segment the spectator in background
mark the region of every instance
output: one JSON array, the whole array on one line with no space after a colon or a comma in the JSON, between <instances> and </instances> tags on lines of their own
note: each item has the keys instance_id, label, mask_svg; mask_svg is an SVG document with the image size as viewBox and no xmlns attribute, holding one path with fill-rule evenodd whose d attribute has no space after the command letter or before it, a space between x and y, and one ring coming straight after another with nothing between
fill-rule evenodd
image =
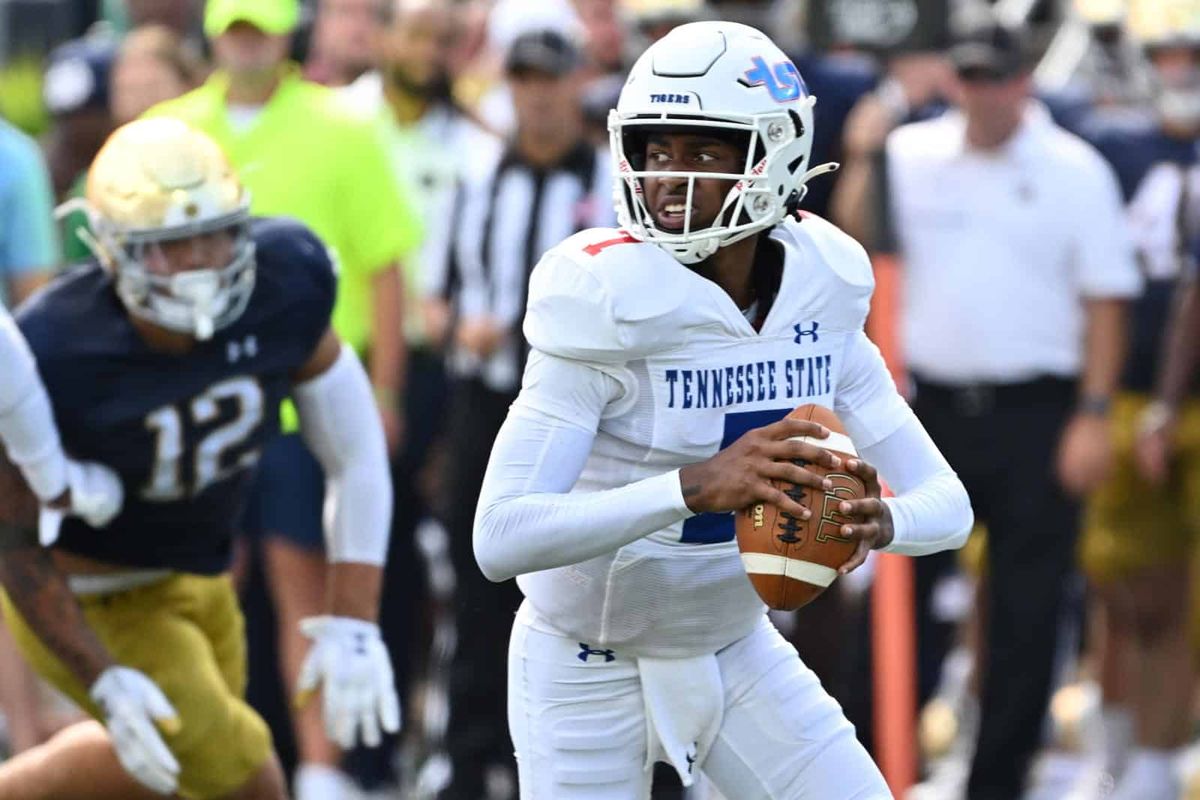
<instances>
[{"instance_id":1,"label":"spectator in background","mask_svg":"<svg viewBox=\"0 0 1200 800\"><path fill-rule=\"evenodd\" d=\"M109 86L109 104L112 121L119 126L136 119L156 104L179 96L197 87L204 79L207 69L199 53L172 29L159 25L148 25L133 30L122 41L111 70ZM64 259L68 264L91 258L92 254L82 240L80 231L88 227L87 215L82 211L73 209L62 218ZM75 182L70 192L71 197L83 197L86 173Z\"/></svg>"},{"instance_id":2,"label":"spectator in background","mask_svg":"<svg viewBox=\"0 0 1200 800\"><path fill-rule=\"evenodd\" d=\"M49 279L59 261L58 242L53 221L54 202L49 174L37 143L0 118L0 304L15 307ZM40 704L38 684L33 673L16 649L6 629L0 621L0 707L7 723L8 745L13 754L40 744L51 732Z\"/></svg>"},{"instance_id":3,"label":"spectator in background","mask_svg":"<svg viewBox=\"0 0 1200 800\"><path fill-rule=\"evenodd\" d=\"M378 121L356 113L330 90L303 80L296 65L288 61L289 37L299 18L298 0L209 0L203 24L218 68L203 86L149 112L182 118L213 136L229 156L249 190L254 215L288 215L307 223L331 249L340 265L338 297L333 316L333 329L365 359L392 452L401 439L400 403L405 373L402 262L412 256L421 239L420 223L394 175ZM325 478L296 431L294 410L287 406L283 421L285 434L265 447L258 484L247 508L246 530L260 536L264 570L274 604L283 684L293 687L307 646L298 628L301 619L322 614L325 566L321 522ZM294 789L297 800L330 797L347 790L337 748L325 735L318 708L313 704L293 712L299 764ZM251 638L252 661L257 643Z\"/></svg>"},{"instance_id":4,"label":"spectator in background","mask_svg":"<svg viewBox=\"0 0 1200 800\"><path fill-rule=\"evenodd\" d=\"M1111 453L1109 414L1124 349L1124 305L1141 284L1124 228L1118 187L1109 167L1091 147L1053 124L1045 107L1030 98L1029 55L1020 32L990 23L970 30L951 50L959 108L929 121L901 127L888 136L885 154L888 209L903 267L903 345L915 392L914 409L967 487L976 515L987 523L988 576L980 604L985 633L980 728L966 793L970 800L1009 800L1020 797L1031 756L1038 745L1050 691L1064 587L1073 568L1078 516L1075 499L1107 478ZM873 230L871 205L860 201L858 230ZM866 186L878 161L859 155Z\"/></svg>"},{"instance_id":5,"label":"spectator in background","mask_svg":"<svg viewBox=\"0 0 1200 800\"><path fill-rule=\"evenodd\" d=\"M616 75L604 75L588 81L584 87L582 101L587 137L598 148L605 148L609 146L608 114L616 105L620 92L624 85L623 77Z\"/></svg>"},{"instance_id":6,"label":"spectator in background","mask_svg":"<svg viewBox=\"0 0 1200 800\"><path fill-rule=\"evenodd\" d=\"M858 53L822 53L806 52L793 55L793 61L804 78L810 93L818 99L814 111L811 163L841 162L843 158L842 147L843 134L847 129L849 116L862 97L879 85L879 75L872 61ZM802 207L825 218L831 217L831 198L840 174L834 172L810 183ZM908 53L891 55L891 60L901 65L898 69L903 72L905 64L915 62L924 65L929 61L934 69L943 64L941 57L923 53ZM802 650L802 655L811 667L808 657Z\"/></svg>"},{"instance_id":7,"label":"spectator in background","mask_svg":"<svg viewBox=\"0 0 1200 800\"><path fill-rule=\"evenodd\" d=\"M391 21L380 38L378 69L367 72L344 90L343 96L357 108L382 118L389 133L394 164L402 181L422 198L420 209L427 231L420 258L409 263L408 287L413 294L408 327L409 341L439 346L445 341L449 319L447 307L435 296L428 296L423 287L444 285L446 265L446 240L455 217L455 191L459 179L490 164L502 142L459 103L449 58L459 32L458 11L437 0L393 0Z\"/></svg>"},{"instance_id":8,"label":"spectator in background","mask_svg":"<svg viewBox=\"0 0 1200 800\"><path fill-rule=\"evenodd\" d=\"M641 41L636 44L643 49L663 37L678 25L713 18L713 13L704 0L622 0L622 9Z\"/></svg>"},{"instance_id":9,"label":"spectator in background","mask_svg":"<svg viewBox=\"0 0 1200 800\"><path fill-rule=\"evenodd\" d=\"M59 245L53 222L54 198L46 163L36 142L0 118L0 301L9 307L15 307L49 279L59 262Z\"/></svg>"},{"instance_id":10,"label":"spectator in background","mask_svg":"<svg viewBox=\"0 0 1200 800\"><path fill-rule=\"evenodd\" d=\"M116 42L103 35L93 35L70 41L54 49L49 55L44 77L43 96L46 107L54 121L46 146L55 197L61 199L71 194L87 169L114 126L109 109L109 77L116 50Z\"/></svg>"},{"instance_id":11,"label":"spectator in background","mask_svg":"<svg viewBox=\"0 0 1200 800\"><path fill-rule=\"evenodd\" d=\"M887 210L874 207L886 193L884 170L880 169L886 141L890 133L901 124L934 116L945 109L945 103L953 97L955 87L952 67L941 53L915 52L897 54L889 58L886 73L872 91L863 95L850 111L844 124L838 186L831 199L830 210L834 220L869 249L890 247L884 225Z\"/></svg>"},{"instance_id":12,"label":"spectator in background","mask_svg":"<svg viewBox=\"0 0 1200 800\"><path fill-rule=\"evenodd\" d=\"M572 0L543 0L539 2L524 0L496 0L486 14L486 43L475 66L477 73L473 78L480 83L477 89L479 99L473 106L487 127L507 137L514 131L515 115L510 85L506 78L503 60L516 38L525 33L550 30L573 41L577 47L585 47L586 30Z\"/></svg>"},{"instance_id":13,"label":"spectator in background","mask_svg":"<svg viewBox=\"0 0 1200 800\"><path fill-rule=\"evenodd\" d=\"M198 51L186 40L170 28L160 25L148 25L132 30L122 42L112 69L110 92L111 113L117 126L138 118L155 105L177 97L199 86L207 76L207 67Z\"/></svg>"},{"instance_id":14,"label":"spectator in background","mask_svg":"<svg viewBox=\"0 0 1200 800\"><path fill-rule=\"evenodd\" d=\"M140 27L150 25L161 25L171 29L180 36L187 38L198 34L202 0L102 0L102 14L105 21L109 23L118 34L123 34Z\"/></svg>"},{"instance_id":15,"label":"spectator in background","mask_svg":"<svg viewBox=\"0 0 1200 800\"><path fill-rule=\"evenodd\" d=\"M464 632L450 675L450 718L447 739L453 774L451 786L439 796L444 800L479 800L511 796L516 782L511 769L513 747L507 732L505 666L508 631L522 596L514 583L492 584L479 571L472 548L474 510L493 440L517 394L527 350L520 326L525 306L529 273L544 252L579 229L614 225L609 157L586 141L582 116L582 53L572 40L558 30L531 30L515 37L504 62L516 117L515 130L504 149L487 168L466 177L452 247L453 265L439 294L451 298L456 320L449 363L453 384L447 421L449 458L445 480L444 518L457 577L456 612Z\"/></svg>"},{"instance_id":16,"label":"spectator in background","mask_svg":"<svg viewBox=\"0 0 1200 800\"><path fill-rule=\"evenodd\" d=\"M624 75L627 31L620 14L618 0L573 0L582 25L588 77L594 78L609 75Z\"/></svg>"},{"instance_id":17,"label":"spectator in background","mask_svg":"<svg viewBox=\"0 0 1200 800\"><path fill-rule=\"evenodd\" d=\"M439 688L444 680L444 664L417 662L419 654L445 660L444 649L426 642L429 625L427 598L421 597L422 563L413 543L418 524L430 514L430 488L420 480L433 472L429 460L442 430L448 393L442 350L450 323L448 310L442 298L423 299L425 284L441 285L447 267L446 242L458 218L456 192L459 179L484 168L501 146L498 138L482 129L456 100L448 61L460 32L457 7L435 0L393 0L391 19L379 36L379 66L341 91L354 107L383 119L397 175L419 201L418 210L426 230L425 240L417 256L407 259L405 329L409 352L404 408L406 437L393 462L395 514L380 621L400 682L422 688L409 705L420 718L409 718L409 736L422 756L436 751L444 732L444 719L436 710L445 706ZM391 765L364 763L375 754L356 754L347 767L367 786L382 782ZM413 668L423 672L406 681ZM422 529L433 536L435 526ZM428 573L439 568L431 562Z\"/></svg>"},{"instance_id":18,"label":"spectator in background","mask_svg":"<svg viewBox=\"0 0 1200 800\"><path fill-rule=\"evenodd\" d=\"M388 15L387 0L318 0L309 57L305 67L305 74L308 79L330 86L338 87L350 84L373 67L377 50L379 33Z\"/></svg>"},{"instance_id":19,"label":"spectator in background","mask_svg":"<svg viewBox=\"0 0 1200 800\"><path fill-rule=\"evenodd\" d=\"M1194 392L1181 396L1170 413L1150 402L1173 293L1181 278L1195 271L1194 248L1200 229L1200 30L1164 25L1143 40L1154 78L1155 102L1152 113L1138 114L1109 110L1096 113L1081 129L1117 170L1147 287L1133 308L1130 351L1114 410L1116 471L1088 500L1081 552L1083 565L1102 605L1105 628L1100 673L1105 764L1092 776L1089 797L1099 797L1102 785L1117 781L1110 800L1175 800L1181 790L1172 762L1191 734L1195 685L1194 644L1188 622L1196 615L1191 575L1200 529L1200 405ZM1170 418L1174 457L1154 459L1144 470L1136 462L1134 444L1139 428L1156 429Z\"/></svg>"},{"instance_id":20,"label":"spectator in background","mask_svg":"<svg viewBox=\"0 0 1200 800\"><path fill-rule=\"evenodd\" d=\"M873 88L855 101L842 125L840 143L821 137L822 125L814 131L813 159L820 150L843 166L836 173L810 183L814 210L827 198L827 210L835 221L873 253L888 253L895 247L886 224L889 210L883 152L889 134L900 125L936 116L944 111L954 92L954 72L942 51L918 50L891 54L885 58L886 68ZM958 630L932 609L936 590L947 585L946 580L959 574L959 553L939 553L914 561L917 618L918 664L918 702L924 704L939 684L944 658ZM972 697L954 699L954 709L962 719L956 719L956 734L961 733L961 749L970 749L977 726L977 704ZM834 696L844 703L860 731L871 718L870 707L860 693L847 697L834 684ZM843 105L838 97L827 99L814 91L817 97L814 118L827 113L830 105ZM811 658L813 646L795 641L804 658ZM967 768L961 757L951 767L959 774ZM886 356L893 359L897 354L881 341ZM815 669L829 660L818 657ZM886 301L878 291L875 302Z\"/></svg>"}]
</instances>

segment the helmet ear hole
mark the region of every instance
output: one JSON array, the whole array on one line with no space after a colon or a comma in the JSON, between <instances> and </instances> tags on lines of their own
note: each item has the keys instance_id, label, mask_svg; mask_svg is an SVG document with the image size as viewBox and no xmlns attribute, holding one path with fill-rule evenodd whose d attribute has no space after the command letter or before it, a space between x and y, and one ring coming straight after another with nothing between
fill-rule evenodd
<instances>
[{"instance_id":1,"label":"helmet ear hole","mask_svg":"<svg viewBox=\"0 0 1200 800\"><path fill-rule=\"evenodd\" d=\"M796 138L801 138L805 132L805 128L801 116L793 109L788 109L788 114L792 121L794 126Z\"/></svg>"}]
</instances>

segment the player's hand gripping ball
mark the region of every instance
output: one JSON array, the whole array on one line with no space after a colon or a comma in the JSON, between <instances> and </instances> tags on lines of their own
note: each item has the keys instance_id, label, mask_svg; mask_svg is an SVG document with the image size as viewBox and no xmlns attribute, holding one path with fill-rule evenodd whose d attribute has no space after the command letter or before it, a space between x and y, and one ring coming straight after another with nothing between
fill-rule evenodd
<instances>
[{"instance_id":1,"label":"player's hand gripping ball","mask_svg":"<svg viewBox=\"0 0 1200 800\"><path fill-rule=\"evenodd\" d=\"M779 510L774 504L760 501L738 512L735 517L736 535L744 567L757 593L770 608L778 610L795 610L809 603L825 590L838 575L838 568L850 560L858 542L841 534L842 527L855 521L839 511L840 503L864 498L869 495L862 479L845 468L847 460L857 458L857 451L836 415L825 407L807 403L790 412L789 417L816 422L830 430L828 438L805 437L804 441L835 453L841 458L841 468L835 469L807 462L796 462L800 467L832 480L832 488L825 490L778 481L772 483L812 511L811 519L804 520Z\"/></svg>"}]
</instances>

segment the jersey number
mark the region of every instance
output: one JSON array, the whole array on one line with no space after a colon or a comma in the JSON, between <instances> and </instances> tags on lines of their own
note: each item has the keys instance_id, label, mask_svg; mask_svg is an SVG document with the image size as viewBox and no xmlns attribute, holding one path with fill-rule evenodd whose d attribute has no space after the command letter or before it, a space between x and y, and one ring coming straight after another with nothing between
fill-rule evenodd
<instances>
[{"instance_id":1,"label":"jersey number","mask_svg":"<svg viewBox=\"0 0 1200 800\"><path fill-rule=\"evenodd\" d=\"M734 517L732 513L714 513L699 514L684 520L681 537L682 543L705 544L732 541L735 536ZM792 409L782 409L747 412L727 413L724 418L724 430L720 449L726 448L748 431L771 424L785 417Z\"/></svg>"},{"instance_id":2,"label":"jersey number","mask_svg":"<svg viewBox=\"0 0 1200 800\"><path fill-rule=\"evenodd\" d=\"M184 420L181 410L173 405L163 406L147 415L145 425L156 436L155 457L150 479L141 491L141 498L154 502L168 502L199 495L204 489L242 469L252 466L258 459L257 449L243 453L230 464L223 464L223 456L231 449L243 443L261 423L263 416L263 393L258 381L247 377L239 377L217 383L193 399L189 405L191 423L198 427L214 422L220 415L221 401L233 400L237 407L233 419L210 430L195 447L191 486L185 485L182 468L185 452Z\"/></svg>"}]
</instances>

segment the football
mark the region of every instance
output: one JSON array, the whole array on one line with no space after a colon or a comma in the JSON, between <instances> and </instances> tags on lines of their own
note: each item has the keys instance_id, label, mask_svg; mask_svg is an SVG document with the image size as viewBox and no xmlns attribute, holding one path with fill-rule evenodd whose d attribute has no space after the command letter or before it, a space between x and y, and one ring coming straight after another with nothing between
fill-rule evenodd
<instances>
[{"instance_id":1,"label":"football","mask_svg":"<svg viewBox=\"0 0 1200 800\"><path fill-rule=\"evenodd\" d=\"M837 570L854 552L855 542L840 535L840 528L850 520L837 511L839 502L866 497L866 488L859 478L845 470L832 470L805 462L797 462L800 466L832 479L833 487L825 491L803 486L775 484L813 512L810 520L801 520L782 512L771 503L757 503L736 513L736 536L744 568L757 593L770 608L778 610L795 610L809 603L825 590L837 576ZM789 418L815 421L829 429L831 433L827 439L805 438L809 441L846 459L857 457L856 449L836 415L828 408L806 403L790 413Z\"/></svg>"}]
</instances>

